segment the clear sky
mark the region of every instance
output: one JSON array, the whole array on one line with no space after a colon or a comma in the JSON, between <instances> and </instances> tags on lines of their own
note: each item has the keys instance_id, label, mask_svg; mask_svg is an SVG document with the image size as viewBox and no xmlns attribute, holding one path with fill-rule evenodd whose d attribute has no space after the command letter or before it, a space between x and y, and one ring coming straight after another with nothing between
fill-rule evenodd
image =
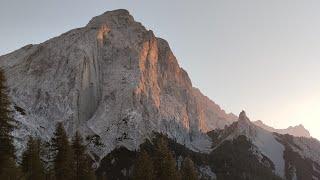
<instances>
[{"instance_id":1,"label":"clear sky","mask_svg":"<svg viewBox=\"0 0 320 180\"><path fill-rule=\"evenodd\" d=\"M169 42L181 66L187 70L194 85L229 112L237 114L244 109L252 120L263 120L266 124L279 128L284 128L291 125L303 124L311 133L315 137L320 138L320 1L316 0L208 0L195 1L179 0L163 0L159 1L143 0L84 0L70 1L56 0L52 1L36 0L0 0L0 55L4 54L28 44L39 43L74 28L84 26L93 17L106 11L121 8L128 9L134 17L148 28L153 30L157 36L164 38Z\"/></svg>"}]
</instances>

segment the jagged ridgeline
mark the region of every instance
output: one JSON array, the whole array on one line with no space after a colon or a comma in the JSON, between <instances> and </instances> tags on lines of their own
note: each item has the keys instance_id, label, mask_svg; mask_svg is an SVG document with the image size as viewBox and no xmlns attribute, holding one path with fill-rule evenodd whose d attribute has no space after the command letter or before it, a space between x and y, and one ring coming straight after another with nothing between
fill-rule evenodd
<instances>
[{"instance_id":1,"label":"jagged ridgeline","mask_svg":"<svg viewBox=\"0 0 320 180\"><path fill-rule=\"evenodd\" d=\"M320 178L320 144L316 139L277 134L270 130L284 134L288 132L295 135L294 130L276 130L260 123L261 128L251 122L243 112L238 116L227 113L193 86L188 75L179 65L167 42L157 36L138 22L125 10L114 10L93 18L85 27L74 29L40 44L26 46L9 54L0 56L0 67L3 69L1 91L3 99L0 109L2 137L8 145L2 147L15 147L16 152L9 148L4 162L18 174L19 169L14 162L22 163L22 173L30 172L28 162L36 162L32 172L44 171L44 176L48 179L73 177L79 174L86 179L95 178L90 168L95 168L97 177L101 179L140 179L145 176L149 179L211 179L294 179L309 180ZM304 128L300 126L292 129L299 129L303 135L309 137ZM9 123L14 118L14 127ZM84 168L80 173L79 165ZM74 154L78 159L73 159Z\"/></svg>"}]
</instances>

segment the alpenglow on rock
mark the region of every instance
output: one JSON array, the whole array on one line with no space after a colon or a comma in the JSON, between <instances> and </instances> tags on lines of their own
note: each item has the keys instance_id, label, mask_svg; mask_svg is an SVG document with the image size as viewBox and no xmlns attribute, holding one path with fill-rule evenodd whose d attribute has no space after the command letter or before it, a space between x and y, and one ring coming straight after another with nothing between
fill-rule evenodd
<instances>
[{"instance_id":1,"label":"alpenglow on rock","mask_svg":"<svg viewBox=\"0 0 320 180\"><path fill-rule=\"evenodd\" d=\"M208 138L202 133L217 128L221 128L237 119L235 115L226 113L217 105L194 88L186 72L179 65L168 44L165 40L158 38L139 23L134 20L127 10L114 10L93 18L85 27L72 30L38 45L28 45L16 51L0 57L0 67L4 69L7 77L9 93L15 108L15 117L19 122L19 129L15 132L18 142L17 146L21 149L24 145L20 140L24 140L28 134L41 137L48 140L52 134L57 122L62 122L70 136L78 129L84 135L98 134L106 146L101 151L95 150L96 154L102 157L116 147L123 145L130 149L135 149L154 131L163 133L194 150L205 151L210 145Z\"/></svg>"}]
</instances>

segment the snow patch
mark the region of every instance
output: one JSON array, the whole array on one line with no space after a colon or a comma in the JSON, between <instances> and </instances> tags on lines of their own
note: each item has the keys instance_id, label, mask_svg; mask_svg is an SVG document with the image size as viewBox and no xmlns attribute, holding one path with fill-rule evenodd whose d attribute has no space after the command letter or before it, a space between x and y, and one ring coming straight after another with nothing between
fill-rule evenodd
<instances>
[{"instance_id":1,"label":"snow patch","mask_svg":"<svg viewBox=\"0 0 320 180\"><path fill-rule=\"evenodd\" d=\"M262 154L263 154L269 158L274 164L275 168L275 173L280 176L284 178L285 166L285 162L283 157L283 153L285 149L283 145L277 141L272 133L263 130L259 128L257 128L257 133L255 138L254 139L253 144L258 147Z\"/></svg>"}]
</instances>

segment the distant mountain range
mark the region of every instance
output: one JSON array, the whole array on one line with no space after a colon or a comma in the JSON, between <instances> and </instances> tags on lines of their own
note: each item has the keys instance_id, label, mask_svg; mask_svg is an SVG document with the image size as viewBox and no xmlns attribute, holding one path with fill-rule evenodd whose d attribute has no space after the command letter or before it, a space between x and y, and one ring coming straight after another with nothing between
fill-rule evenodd
<instances>
[{"instance_id":1,"label":"distant mountain range","mask_svg":"<svg viewBox=\"0 0 320 180\"><path fill-rule=\"evenodd\" d=\"M305 137L309 138L311 137L309 131L307 129L306 130L302 124L295 126L291 126L285 129L276 129L263 123L261 120L257 120L259 121L254 121L253 123L258 126L271 132L275 132L281 134L289 134L298 137Z\"/></svg>"},{"instance_id":2,"label":"distant mountain range","mask_svg":"<svg viewBox=\"0 0 320 180\"><path fill-rule=\"evenodd\" d=\"M6 74L10 97L12 101L14 118L19 122L14 134L18 157L26 145L26 140L29 135L49 140L52 135L57 122L62 122L69 136L73 135L77 130L84 136L92 135L99 136L105 146L102 148L90 147L90 152L100 166L97 172L103 172L112 176L121 174L122 178L130 178L130 164L109 170L115 157L120 158L123 153L133 153L143 144L152 139L157 138L156 134L161 134L169 140L178 163L180 156L191 156L196 163L200 176L205 179L298 179L305 180L320 179L320 142L310 137L309 133L302 125L280 130L264 125L261 121L251 122L243 111L238 117L231 113L227 113L193 86L187 72L180 67L167 42L155 36L153 32L134 20L127 10L120 9L108 12L94 18L84 27L72 30L40 44L26 46L9 54L0 56L0 66ZM123 173L124 168L128 168L128 173Z\"/></svg>"}]
</instances>

